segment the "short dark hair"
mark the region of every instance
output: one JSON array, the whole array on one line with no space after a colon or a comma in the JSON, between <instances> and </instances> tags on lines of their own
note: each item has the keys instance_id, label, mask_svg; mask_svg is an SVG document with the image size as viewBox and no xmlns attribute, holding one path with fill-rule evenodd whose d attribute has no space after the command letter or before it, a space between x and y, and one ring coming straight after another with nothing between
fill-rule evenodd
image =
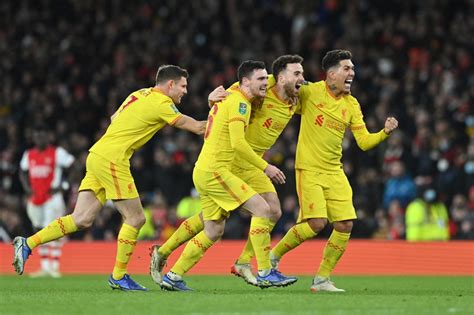
<instances>
[{"instance_id":1,"label":"short dark hair","mask_svg":"<svg viewBox=\"0 0 474 315\"><path fill-rule=\"evenodd\" d=\"M163 65L159 67L159 68L156 75L156 80L155 82L157 85L163 83L167 81L172 80L176 81L181 79L181 77L188 78L188 74L187 70L184 69L174 65Z\"/></svg>"},{"instance_id":2,"label":"short dark hair","mask_svg":"<svg viewBox=\"0 0 474 315\"><path fill-rule=\"evenodd\" d=\"M342 60L352 59L352 55L350 51L344 50L333 50L328 52L327 52L322 61L322 67L325 72L327 72L330 68L334 66L339 65L339 62Z\"/></svg>"},{"instance_id":3,"label":"short dark hair","mask_svg":"<svg viewBox=\"0 0 474 315\"><path fill-rule=\"evenodd\" d=\"M242 62L240 66L238 67L237 74L239 82L242 83L243 78L245 77L249 78L252 74L254 70L259 69L264 69L266 68L265 63L261 61L248 60L243 62Z\"/></svg>"},{"instance_id":4,"label":"short dark hair","mask_svg":"<svg viewBox=\"0 0 474 315\"><path fill-rule=\"evenodd\" d=\"M302 56L296 55L283 55L274 60L274 61L272 65L272 72L274 77L277 82L279 73L285 70L287 66L287 64L299 63L300 65L304 60Z\"/></svg>"}]
</instances>

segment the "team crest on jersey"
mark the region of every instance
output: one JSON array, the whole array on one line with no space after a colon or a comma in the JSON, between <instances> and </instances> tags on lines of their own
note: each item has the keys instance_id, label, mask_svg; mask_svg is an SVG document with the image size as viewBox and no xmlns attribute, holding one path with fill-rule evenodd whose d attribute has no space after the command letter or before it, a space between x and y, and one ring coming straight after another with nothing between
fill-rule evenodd
<instances>
[{"instance_id":1,"label":"team crest on jersey","mask_svg":"<svg viewBox=\"0 0 474 315\"><path fill-rule=\"evenodd\" d=\"M347 109L342 109L341 111L341 115L343 120L346 120L346 117Z\"/></svg>"},{"instance_id":2,"label":"team crest on jersey","mask_svg":"<svg viewBox=\"0 0 474 315\"><path fill-rule=\"evenodd\" d=\"M172 110L176 113L179 113L179 111L175 105L176 104L171 104L170 106Z\"/></svg>"},{"instance_id":3,"label":"team crest on jersey","mask_svg":"<svg viewBox=\"0 0 474 315\"><path fill-rule=\"evenodd\" d=\"M243 115L245 115L247 111L247 105L244 103L240 103L239 106L239 113Z\"/></svg>"},{"instance_id":4,"label":"team crest on jersey","mask_svg":"<svg viewBox=\"0 0 474 315\"><path fill-rule=\"evenodd\" d=\"M320 114L321 115L318 115L315 119L315 123L320 126L322 126L324 122L324 116Z\"/></svg>"},{"instance_id":5,"label":"team crest on jersey","mask_svg":"<svg viewBox=\"0 0 474 315\"><path fill-rule=\"evenodd\" d=\"M269 119L265 120L262 126L265 128L269 129L273 122L272 118L267 118Z\"/></svg>"}]
</instances>

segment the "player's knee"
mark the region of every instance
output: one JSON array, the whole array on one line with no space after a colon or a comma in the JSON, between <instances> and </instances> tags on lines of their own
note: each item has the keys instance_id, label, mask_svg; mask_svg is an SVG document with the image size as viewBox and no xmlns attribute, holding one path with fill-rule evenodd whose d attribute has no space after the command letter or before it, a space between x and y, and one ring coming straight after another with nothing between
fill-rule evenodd
<instances>
[{"instance_id":1,"label":"player's knee","mask_svg":"<svg viewBox=\"0 0 474 315\"><path fill-rule=\"evenodd\" d=\"M213 226L215 227L205 229L205 233L208 238L214 242L220 239L222 236L224 232L224 226Z\"/></svg>"},{"instance_id":2,"label":"player's knee","mask_svg":"<svg viewBox=\"0 0 474 315\"><path fill-rule=\"evenodd\" d=\"M282 214L281 208L279 204L270 204L270 218L272 222L277 222L280 218Z\"/></svg>"},{"instance_id":3,"label":"player's knee","mask_svg":"<svg viewBox=\"0 0 474 315\"><path fill-rule=\"evenodd\" d=\"M73 213L73 218L74 222L79 230L85 229L91 227L95 219L87 216L75 216Z\"/></svg>"},{"instance_id":4,"label":"player's knee","mask_svg":"<svg viewBox=\"0 0 474 315\"><path fill-rule=\"evenodd\" d=\"M139 228L143 227L144 223L145 225L146 219L144 215L143 215L141 216L137 219L137 227Z\"/></svg>"},{"instance_id":5,"label":"player's knee","mask_svg":"<svg viewBox=\"0 0 474 315\"><path fill-rule=\"evenodd\" d=\"M333 222L334 229L339 232L344 233L349 233L352 231L353 225L353 221L351 220L347 221L343 221Z\"/></svg>"},{"instance_id":6,"label":"player's knee","mask_svg":"<svg viewBox=\"0 0 474 315\"><path fill-rule=\"evenodd\" d=\"M146 221L145 215L144 217L143 213L141 213L129 219L129 222L126 222L135 228L139 230L145 223Z\"/></svg>"},{"instance_id":7,"label":"player's knee","mask_svg":"<svg viewBox=\"0 0 474 315\"><path fill-rule=\"evenodd\" d=\"M323 230L327 223L327 219L323 218L313 218L308 220L308 223L313 231L316 233L318 233L322 230Z\"/></svg>"},{"instance_id":8,"label":"player's knee","mask_svg":"<svg viewBox=\"0 0 474 315\"><path fill-rule=\"evenodd\" d=\"M264 212L269 213L270 211L270 207L268 203L265 199L261 198L258 198L255 203L255 207L259 209Z\"/></svg>"},{"instance_id":9,"label":"player's knee","mask_svg":"<svg viewBox=\"0 0 474 315\"><path fill-rule=\"evenodd\" d=\"M268 203L263 200L259 203L258 208L261 211L262 217L271 218L271 208Z\"/></svg>"}]
</instances>

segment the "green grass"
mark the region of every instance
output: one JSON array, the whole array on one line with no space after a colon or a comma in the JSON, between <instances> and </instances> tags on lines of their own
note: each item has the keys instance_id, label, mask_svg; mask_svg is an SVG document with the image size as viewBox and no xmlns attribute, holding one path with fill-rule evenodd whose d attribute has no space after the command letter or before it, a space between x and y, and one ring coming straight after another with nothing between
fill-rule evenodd
<instances>
[{"instance_id":1,"label":"green grass","mask_svg":"<svg viewBox=\"0 0 474 315\"><path fill-rule=\"evenodd\" d=\"M405 315L418 314L471 314L474 307L474 277L366 277L344 276L333 278L338 287L344 288L348 292L340 294L322 293L313 294L309 292L311 277L301 277L295 285L285 288L263 290L246 285L242 280L231 276L186 276L187 283L196 291L192 292L162 292L147 275L133 277L151 290L146 293L130 293L108 289L106 275L83 276L67 276L60 279L32 279L25 276L0 276L0 314L68 314L141 314L275 314L401 314Z\"/></svg>"}]
</instances>

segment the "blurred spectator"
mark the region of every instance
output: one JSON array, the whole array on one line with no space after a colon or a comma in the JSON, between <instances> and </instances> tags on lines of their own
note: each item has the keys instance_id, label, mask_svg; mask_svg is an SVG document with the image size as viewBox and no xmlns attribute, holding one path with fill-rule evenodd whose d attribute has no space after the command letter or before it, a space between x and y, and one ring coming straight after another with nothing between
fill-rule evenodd
<instances>
[{"instance_id":1,"label":"blurred spectator","mask_svg":"<svg viewBox=\"0 0 474 315\"><path fill-rule=\"evenodd\" d=\"M375 218L377 222L377 228L375 232L373 233L372 237L375 239L391 239L390 232L390 225L387 213L383 208L380 208L376 210L375 214Z\"/></svg>"},{"instance_id":2,"label":"blurred spectator","mask_svg":"<svg viewBox=\"0 0 474 315\"><path fill-rule=\"evenodd\" d=\"M439 156L434 149L432 144L433 140L430 128L424 125L418 127L416 135L413 139L411 148L413 153L416 160L413 166L414 168L414 174L417 174L415 181L418 186L429 185L433 184L434 176L436 173L436 161Z\"/></svg>"},{"instance_id":3,"label":"blurred spectator","mask_svg":"<svg viewBox=\"0 0 474 315\"><path fill-rule=\"evenodd\" d=\"M135 180L135 184L137 188L141 195L145 196L154 191L153 180L153 173L148 170L145 161L143 154L135 154L131 161L131 171L133 176Z\"/></svg>"},{"instance_id":4,"label":"blurred spectator","mask_svg":"<svg viewBox=\"0 0 474 315\"><path fill-rule=\"evenodd\" d=\"M377 228L377 223L375 217L368 214L367 210L364 208L356 208L357 219L354 223L353 230L352 228L351 234L352 238L371 238L375 232Z\"/></svg>"},{"instance_id":5,"label":"blurred spectator","mask_svg":"<svg viewBox=\"0 0 474 315\"><path fill-rule=\"evenodd\" d=\"M458 194L454 196L452 204L449 210L450 214L451 214L454 225L452 229L452 234L455 238L460 239L474 239L474 207L470 207L465 196L461 194Z\"/></svg>"},{"instance_id":6,"label":"blurred spectator","mask_svg":"<svg viewBox=\"0 0 474 315\"><path fill-rule=\"evenodd\" d=\"M176 214L177 218L183 220L188 218L200 212L202 208L198 192L195 188L191 188L190 195L183 198L181 200L178 204Z\"/></svg>"},{"instance_id":7,"label":"blurred spectator","mask_svg":"<svg viewBox=\"0 0 474 315\"><path fill-rule=\"evenodd\" d=\"M392 200L389 205L388 210L388 225L389 239L403 239L405 236L405 228L404 219L405 211L400 201L398 200Z\"/></svg>"},{"instance_id":8,"label":"blurred spectator","mask_svg":"<svg viewBox=\"0 0 474 315\"><path fill-rule=\"evenodd\" d=\"M449 221L447 208L443 203L437 200L437 192L431 187L422 191L421 198L418 198L410 203L407 208L405 217L406 225L406 239L409 241L444 241L449 240Z\"/></svg>"},{"instance_id":9,"label":"blurred spectator","mask_svg":"<svg viewBox=\"0 0 474 315\"><path fill-rule=\"evenodd\" d=\"M150 202L149 208L151 209L153 225L155 229L155 239L161 239L161 235L164 230L168 225L168 206L163 195L161 194L155 194L153 199Z\"/></svg>"},{"instance_id":10,"label":"blurred spectator","mask_svg":"<svg viewBox=\"0 0 474 315\"><path fill-rule=\"evenodd\" d=\"M5 242L10 242L13 238L15 236L21 233L21 220L20 216L16 213L7 209L0 209L0 227L1 235L0 239L1 239Z\"/></svg>"},{"instance_id":11,"label":"blurred spectator","mask_svg":"<svg viewBox=\"0 0 474 315\"><path fill-rule=\"evenodd\" d=\"M357 176L355 184L352 185L353 189L354 201L354 205L356 208L360 207L364 208L366 213L369 217L374 218L375 211L381 204L383 188L382 183L382 178L375 168L364 168L366 167L360 169Z\"/></svg>"},{"instance_id":12,"label":"blurred spectator","mask_svg":"<svg viewBox=\"0 0 474 315\"><path fill-rule=\"evenodd\" d=\"M403 132L399 130L395 130L387 140L386 139L387 143L384 154L384 169L386 173L390 173L390 170L393 163L399 161L406 165L413 167L417 165L413 161L413 157L410 151L405 144ZM417 171L414 169L410 169L407 171L411 174Z\"/></svg>"},{"instance_id":13,"label":"blurred spectator","mask_svg":"<svg viewBox=\"0 0 474 315\"><path fill-rule=\"evenodd\" d=\"M143 210L145 218L145 223L141 228L138 235L138 239L141 240L154 240L156 235L155 227L153 221L153 217L152 212L149 206L147 205L148 206L144 206Z\"/></svg>"},{"instance_id":14,"label":"blurred spectator","mask_svg":"<svg viewBox=\"0 0 474 315\"><path fill-rule=\"evenodd\" d=\"M286 233L294 224L296 220L296 216L299 210L298 203L296 196L293 195L285 197L282 203L282 215L272 231L272 236L277 239L281 239Z\"/></svg>"},{"instance_id":15,"label":"blurred spectator","mask_svg":"<svg viewBox=\"0 0 474 315\"><path fill-rule=\"evenodd\" d=\"M414 182L412 178L406 173L405 169L405 165L400 161L395 161L391 163L390 170L390 177L385 184L385 188L383 202L384 207L387 209L392 201L399 201L401 205L404 209L408 204L409 202L415 198L416 194L416 187Z\"/></svg>"},{"instance_id":16,"label":"blurred spectator","mask_svg":"<svg viewBox=\"0 0 474 315\"><path fill-rule=\"evenodd\" d=\"M162 240L166 240L171 237L172 234L176 231L179 226L181 222L177 219L176 214L176 208L172 207L165 213L167 214L166 218L162 221L161 232L158 238L158 239Z\"/></svg>"},{"instance_id":17,"label":"blurred spectator","mask_svg":"<svg viewBox=\"0 0 474 315\"><path fill-rule=\"evenodd\" d=\"M234 213L227 219L224 231L223 238L228 239L245 239L248 237L248 233L250 224L250 217L247 212L239 211L234 211Z\"/></svg>"},{"instance_id":18,"label":"blurred spectator","mask_svg":"<svg viewBox=\"0 0 474 315\"><path fill-rule=\"evenodd\" d=\"M2 236L0 239L6 241L24 233L32 233L32 228L31 223L28 218L26 214L26 204L23 198L5 193L0 190L0 228Z\"/></svg>"}]
</instances>

